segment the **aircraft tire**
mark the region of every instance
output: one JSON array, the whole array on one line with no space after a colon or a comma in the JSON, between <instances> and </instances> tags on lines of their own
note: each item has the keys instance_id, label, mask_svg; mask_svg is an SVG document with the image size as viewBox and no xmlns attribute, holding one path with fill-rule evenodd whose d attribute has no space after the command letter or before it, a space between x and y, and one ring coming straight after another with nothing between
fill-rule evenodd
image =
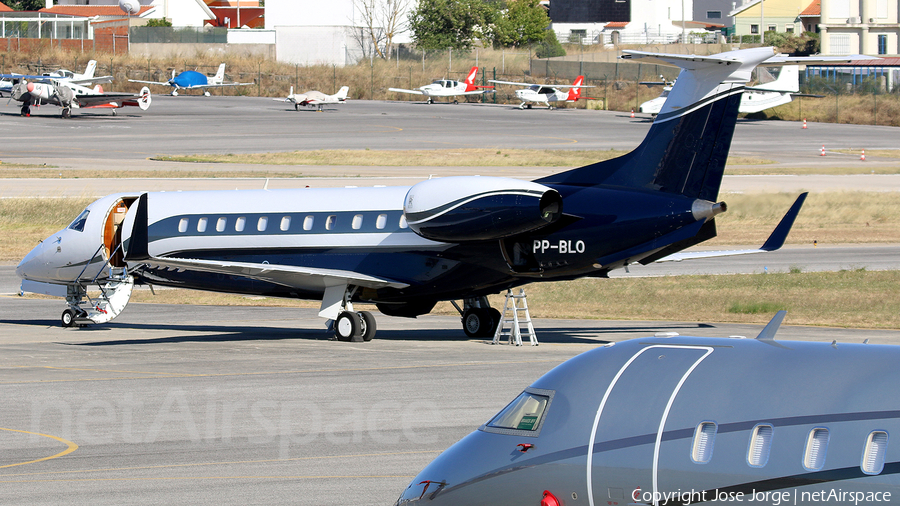
<instances>
[{"instance_id":1,"label":"aircraft tire","mask_svg":"<svg viewBox=\"0 0 900 506\"><path fill-rule=\"evenodd\" d=\"M488 309L482 308L471 308L466 310L463 316L463 329L468 337L486 337L491 329L491 316Z\"/></svg>"},{"instance_id":2,"label":"aircraft tire","mask_svg":"<svg viewBox=\"0 0 900 506\"><path fill-rule=\"evenodd\" d=\"M491 318L490 333L485 337L493 337L496 331L497 327L501 324L502 316L499 310L492 307L488 309Z\"/></svg>"},{"instance_id":3,"label":"aircraft tire","mask_svg":"<svg viewBox=\"0 0 900 506\"><path fill-rule=\"evenodd\" d=\"M434 103L432 99L432 98L429 97L426 102L428 104L432 104Z\"/></svg>"},{"instance_id":4,"label":"aircraft tire","mask_svg":"<svg viewBox=\"0 0 900 506\"><path fill-rule=\"evenodd\" d=\"M31 110L29 105L27 104L26 104L22 106L21 111L21 116L29 117L30 115Z\"/></svg>"},{"instance_id":5,"label":"aircraft tire","mask_svg":"<svg viewBox=\"0 0 900 506\"><path fill-rule=\"evenodd\" d=\"M458 100L453 100L453 104L456 105L458 105Z\"/></svg>"},{"instance_id":6,"label":"aircraft tire","mask_svg":"<svg viewBox=\"0 0 900 506\"><path fill-rule=\"evenodd\" d=\"M376 320L373 314L367 311L362 311L358 313L361 324L361 328L360 332L363 342L369 342L374 338L376 331Z\"/></svg>"},{"instance_id":7,"label":"aircraft tire","mask_svg":"<svg viewBox=\"0 0 900 506\"><path fill-rule=\"evenodd\" d=\"M61 112L61 114L62 118L67 119L71 118L71 109L67 107L64 107Z\"/></svg>"},{"instance_id":8,"label":"aircraft tire","mask_svg":"<svg viewBox=\"0 0 900 506\"><path fill-rule=\"evenodd\" d=\"M71 309L67 309L62 312L61 318L61 322L62 326L66 328L74 326L75 312Z\"/></svg>"},{"instance_id":9,"label":"aircraft tire","mask_svg":"<svg viewBox=\"0 0 900 506\"><path fill-rule=\"evenodd\" d=\"M360 330L359 316L353 312L347 311L343 311L338 316L334 323L334 329L335 335L338 341L346 342L350 342L355 336L359 336Z\"/></svg>"},{"instance_id":10,"label":"aircraft tire","mask_svg":"<svg viewBox=\"0 0 900 506\"><path fill-rule=\"evenodd\" d=\"M531 108L532 110L532 104L526 104L526 108L530 110Z\"/></svg>"}]
</instances>

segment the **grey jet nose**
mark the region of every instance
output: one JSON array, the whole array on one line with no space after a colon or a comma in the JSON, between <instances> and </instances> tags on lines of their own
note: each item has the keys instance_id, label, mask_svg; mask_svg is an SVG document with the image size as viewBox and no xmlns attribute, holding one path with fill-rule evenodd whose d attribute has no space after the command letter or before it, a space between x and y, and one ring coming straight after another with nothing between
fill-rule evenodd
<instances>
[{"instance_id":1,"label":"grey jet nose","mask_svg":"<svg viewBox=\"0 0 900 506\"><path fill-rule=\"evenodd\" d=\"M41 242L26 255L19 263L16 268L16 275L22 279L35 279L40 278L46 269L46 260L44 257L45 242Z\"/></svg>"}]
</instances>

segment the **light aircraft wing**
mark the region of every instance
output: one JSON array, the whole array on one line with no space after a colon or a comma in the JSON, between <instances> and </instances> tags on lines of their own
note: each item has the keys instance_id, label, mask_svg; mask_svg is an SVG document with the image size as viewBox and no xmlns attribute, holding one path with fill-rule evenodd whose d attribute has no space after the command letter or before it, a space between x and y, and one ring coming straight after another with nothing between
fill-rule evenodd
<instances>
[{"instance_id":1,"label":"light aircraft wing","mask_svg":"<svg viewBox=\"0 0 900 506\"><path fill-rule=\"evenodd\" d=\"M389 91L412 94L420 95L424 95L424 93L420 90L411 90L395 88L389 88L388 91Z\"/></svg>"},{"instance_id":2,"label":"light aircraft wing","mask_svg":"<svg viewBox=\"0 0 900 506\"><path fill-rule=\"evenodd\" d=\"M104 84L113 82L113 76L101 76L97 77L82 79L71 79L66 81L83 86L90 86L98 84Z\"/></svg>"},{"instance_id":3,"label":"light aircraft wing","mask_svg":"<svg viewBox=\"0 0 900 506\"><path fill-rule=\"evenodd\" d=\"M103 94L77 96L76 99L80 107L91 107L100 104L107 104L111 102L126 99L136 99L142 97L139 95L128 93L101 93Z\"/></svg>"},{"instance_id":4,"label":"light aircraft wing","mask_svg":"<svg viewBox=\"0 0 900 506\"><path fill-rule=\"evenodd\" d=\"M167 86L171 86L172 85L168 82L144 81L146 80L134 80L130 79L127 81L131 82L147 84L151 84Z\"/></svg>"},{"instance_id":5,"label":"light aircraft wing","mask_svg":"<svg viewBox=\"0 0 900 506\"><path fill-rule=\"evenodd\" d=\"M191 89L214 88L222 87L243 86L255 84L256 83L222 83L218 84L194 85L187 88Z\"/></svg>"},{"instance_id":6,"label":"light aircraft wing","mask_svg":"<svg viewBox=\"0 0 900 506\"><path fill-rule=\"evenodd\" d=\"M495 90L491 89L488 89L490 90L482 90L463 92L456 93L453 95L480 95L492 93Z\"/></svg>"},{"instance_id":7,"label":"light aircraft wing","mask_svg":"<svg viewBox=\"0 0 900 506\"><path fill-rule=\"evenodd\" d=\"M496 80L488 80L488 82L500 84L514 85L519 86L523 86L528 87L533 86L537 83L529 83L515 82Z\"/></svg>"},{"instance_id":8,"label":"light aircraft wing","mask_svg":"<svg viewBox=\"0 0 900 506\"><path fill-rule=\"evenodd\" d=\"M740 255L774 251L781 248L809 192L805 192L799 196L763 245L758 249L735 250L680 252L669 255L655 261L660 262L679 261L693 259L708 258Z\"/></svg>"}]
</instances>

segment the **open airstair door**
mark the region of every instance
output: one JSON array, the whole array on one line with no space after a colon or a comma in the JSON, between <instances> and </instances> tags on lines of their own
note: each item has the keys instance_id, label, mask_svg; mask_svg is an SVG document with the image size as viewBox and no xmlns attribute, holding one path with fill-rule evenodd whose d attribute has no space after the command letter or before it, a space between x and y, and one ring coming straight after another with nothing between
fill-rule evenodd
<instances>
[{"instance_id":1,"label":"open airstair door","mask_svg":"<svg viewBox=\"0 0 900 506\"><path fill-rule=\"evenodd\" d=\"M137 201L137 197L123 197L114 203L110 210L105 220L105 224L102 233L102 240L104 248L104 257L108 259L109 265L114 268L123 268L127 265L124 260L124 249L122 246L122 224L128 211L131 207L133 203Z\"/></svg>"}]
</instances>

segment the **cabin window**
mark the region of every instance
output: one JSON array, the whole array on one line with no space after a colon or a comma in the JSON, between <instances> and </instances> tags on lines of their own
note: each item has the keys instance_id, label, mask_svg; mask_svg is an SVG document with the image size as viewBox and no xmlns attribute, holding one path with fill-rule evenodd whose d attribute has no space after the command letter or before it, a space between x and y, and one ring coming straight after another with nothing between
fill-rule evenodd
<instances>
[{"instance_id":1,"label":"cabin window","mask_svg":"<svg viewBox=\"0 0 900 506\"><path fill-rule=\"evenodd\" d=\"M376 228L379 229L384 229L386 225L387 218L387 214L379 214L376 220Z\"/></svg>"},{"instance_id":2,"label":"cabin window","mask_svg":"<svg viewBox=\"0 0 900 506\"><path fill-rule=\"evenodd\" d=\"M399 225L400 229L404 229L408 228L408 223L406 218L405 215L401 215Z\"/></svg>"},{"instance_id":3,"label":"cabin window","mask_svg":"<svg viewBox=\"0 0 900 506\"><path fill-rule=\"evenodd\" d=\"M69 226L68 228L75 231L82 232L84 229L88 215L90 214L90 210L84 210L78 216Z\"/></svg>"},{"instance_id":4,"label":"cabin window","mask_svg":"<svg viewBox=\"0 0 900 506\"><path fill-rule=\"evenodd\" d=\"M182 218L179 220L178 231L180 233L184 233L187 231L189 224L189 219L187 218Z\"/></svg>"},{"instance_id":5,"label":"cabin window","mask_svg":"<svg viewBox=\"0 0 900 506\"><path fill-rule=\"evenodd\" d=\"M237 232L241 232L245 229L246 223L246 217L239 217L236 219L235 226L235 231Z\"/></svg>"},{"instance_id":6,"label":"cabin window","mask_svg":"<svg viewBox=\"0 0 900 506\"><path fill-rule=\"evenodd\" d=\"M285 216L281 218L280 226L280 230L282 231L286 231L290 228L291 218L290 216Z\"/></svg>"},{"instance_id":7,"label":"cabin window","mask_svg":"<svg viewBox=\"0 0 900 506\"><path fill-rule=\"evenodd\" d=\"M312 229L314 222L314 216L312 215L307 215L304 219L303 226L303 230L308 231Z\"/></svg>"},{"instance_id":8,"label":"cabin window","mask_svg":"<svg viewBox=\"0 0 900 506\"><path fill-rule=\"evenodd\" d=\"M829 439L829 430L826 428L813 428L810 432L807 441L803 464L806 469L810 471L819 471L824 465Z\"/></svg>"},{"instance_id":9,"label":"cabin window","mask_svg":"<svg viewBox=\"0 0 900 506\"><path fill-rule=\"evenodd\" d=\"M326 220L326 222L325 226L326 230L333 230L335 225L336 219L336 215L329 215Z\"/></svg>"},{"instance_id":10,"label":"cabin window","mask_svg":"<svg viewBox=\"0 0 900 506\"><path fill-rule=\"evenodd\" d=\"M712 456L715 439L717 432L717 424L714 422L701 422L695 430L692 448L692 460L696 463L701 464L705 464L709 462Z\"/></svg>"},{"instance_id":11,"label":"cabin window","mask_svg":"<svg viewBox=\"0 0 900 506\"><path fill-rule=\"evenodd\" d=\"M257 230L261 232L265 231L267 227L267 224L268 218L264 216L259 218L257 226Z\"/></svg>"},{"instance_id":12,"label":"cabin window","mask_svg":"<svg viewBox=\"0 0 900 506\"><path fill-rule=\"evenodd\" d=\"M884 431L873 431L868 436L864 450L861 466L863 472L870 475L876 475L881 473L884 465L886 450L888 443L888 434Z\"/></svg>"},{"instance_id":13,"label":"cabin window","mask_svg":"<svg viewBox=\"0 0 900 506\"><path fill-rule=\"evenodd\" d=\"M216 227L216 231L219 232L224 232L226 228L227 224L227 218L225 217L221 217L217 219Z\"/></svg>"},{"instance_id":14,"label":"cabin window","mask_svg":"<svg viewBox=\"0 0 900 506\"><path fill-rule=\"evenodd\" d=\"M207 217L203 217L198 220L197 227L197 231L201 233L206 231L208 222L208 218Z\"/></svg>"},{"instance_id":15,"label":"cabin window","mask_svg":"<svg viewBox=\"0 0 900 506\"><path fill-rule=\"evenodd\" d=\"M759 424L753 428L751 435L747 458L748 464L752 467L764 467L768 459L774 430L772 425L766 424Z\"/></svg>"},{"instance_id":16,"label":"cabin window","mask_svg":"<svg viewBox=\"0 0 900 506\"><path fill-rule=\"evenodd\" d=\"M363 221L363 215L361 214L356 214L358 215L354 215L352 222L352 227L354 230L358 230L361 228Z\"/></svg>"}]
</instances>

